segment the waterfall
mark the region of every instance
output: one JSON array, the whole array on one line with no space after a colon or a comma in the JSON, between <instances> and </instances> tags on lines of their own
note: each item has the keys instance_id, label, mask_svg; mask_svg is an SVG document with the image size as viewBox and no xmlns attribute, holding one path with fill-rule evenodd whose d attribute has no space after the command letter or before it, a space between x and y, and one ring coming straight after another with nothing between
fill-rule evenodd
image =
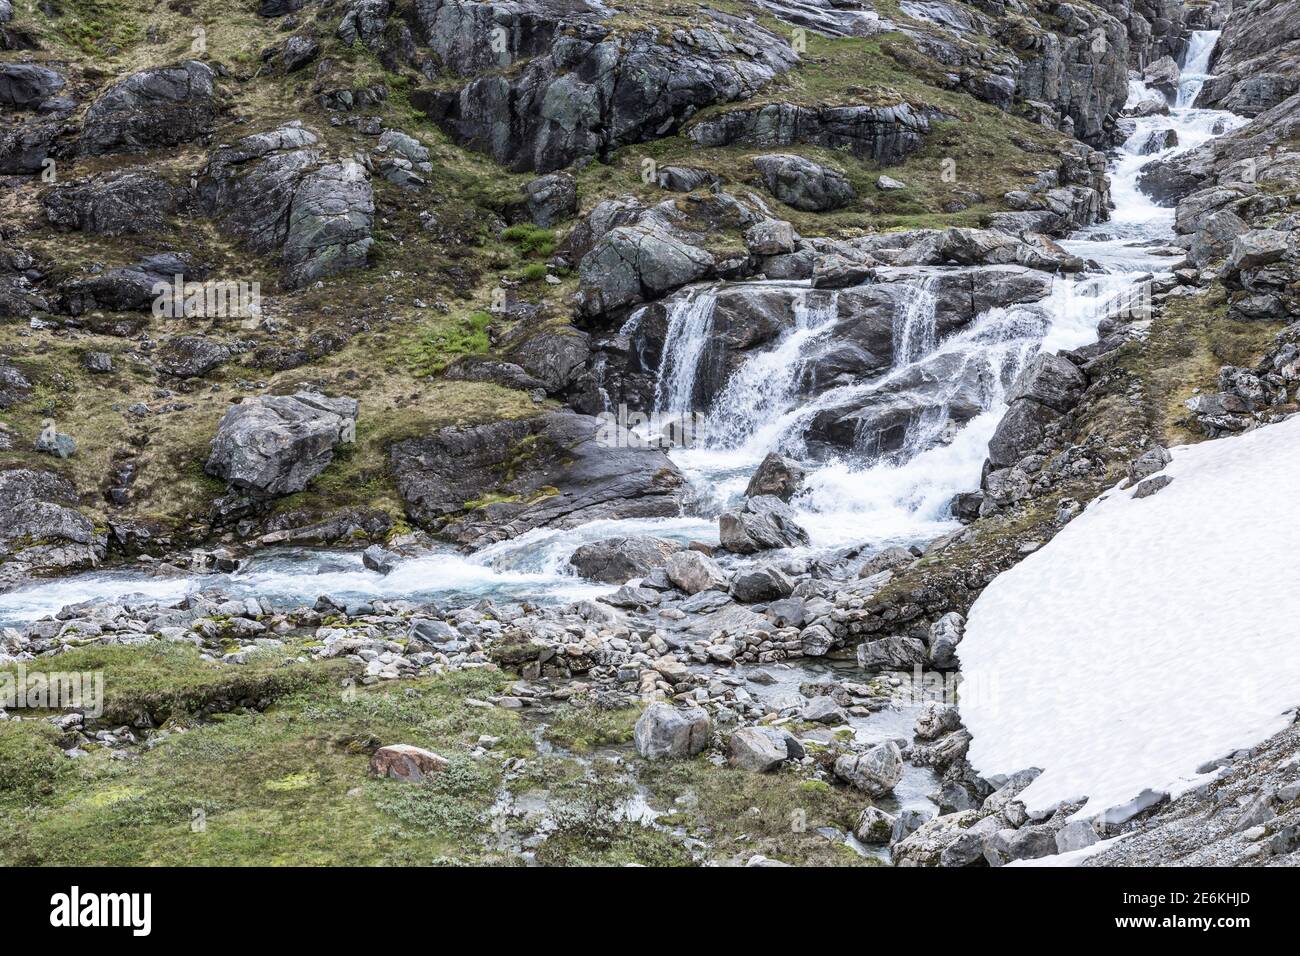
<instances>
[{"instance_id":1,"label":"waterfall","mask_svg":"<svg viewBox=\"0 0 1300 956\"><path fill-rule=\"evenodd\" d=\"M935 276L926 274L917 285L911 286L908 304L901 314L895 316L893 328L894 358L894 368L901 368L934 351L936 343L936 311L937 301L933 291Z\"/></svg>"},{"instance_id":2,"label":"waterfall","mask_svg":"<svg viewBox=\"0 0 1300 956\"><path fill-rule=\"evenodd\" d=\"M1175 108L1189 108L1193 106L1206 80L1210 78L1209 65L1221 31L1193 31L1185 54L1180 83L1176 98Z\"/></svg>"},{"instance_id":3,"label":"waterfall","mask_svg":"<svg viewBox=\"0 0 1300 956\"><path fill-rule=\"evenodd\" d=\"M692 288L673 303L667 326L661 361L656 382L654 411L684 414L691 412L695 384L700 363L709 342L716 299L716 287Z\"/></svg>"},{"instance_id":4,"label":"waterfall","mask_svg":"<svg viewBox=\"0 0 1300 956\"><path fill-rule=\"evenodd\" d=\"M804 289L792 302L794 325L769 349L752 356L732 375L714 403L705 427L706 443L712 448L736 448L746 445L764 424L783 414L795 401L797 386L806 361L808 350L824 336L838 316L838 292Z\"/></svg>"}]
</instances>

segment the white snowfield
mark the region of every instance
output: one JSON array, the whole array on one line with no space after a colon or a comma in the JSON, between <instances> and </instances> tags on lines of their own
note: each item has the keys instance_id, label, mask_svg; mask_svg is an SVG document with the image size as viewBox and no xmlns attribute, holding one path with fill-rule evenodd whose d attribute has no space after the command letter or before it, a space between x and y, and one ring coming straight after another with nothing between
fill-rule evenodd
<instances>
[{"instance_id":1,"label":"white snowfield","mask_svg":"<svg viewBox=\"0 0 1300 956\"><path fill-rule=\"evenodd\" d=\"M1287 726L1300 695L1300 415L1288 420L1241 435L1173 449L1169 486L1141 500L1115 487L1101 496L1044 547L993 581L974 604L959 651L964 680L960 710L973 739L968 758L985 777L1038 766L1043 772L1022 794L1031 814L1087 797L1087 805L1074 817L1124 820L1161 792L1176 795L1207 778L1197 767L1258 743Z\"/></svg>"}]
</instances>

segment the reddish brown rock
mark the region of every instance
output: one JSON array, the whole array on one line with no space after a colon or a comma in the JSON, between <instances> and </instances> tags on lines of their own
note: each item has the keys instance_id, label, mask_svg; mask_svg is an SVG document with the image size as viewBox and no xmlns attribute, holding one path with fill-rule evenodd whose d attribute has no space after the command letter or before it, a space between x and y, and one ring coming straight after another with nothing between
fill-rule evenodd
<instances>
[{"instance_id":1,"label":"reddish brown rock","mask_svg":"<svg viewBox=\"0 0 1300 956\"><path fill-rule=\"evenodd\" d=\"M399 744L379 748L372 757L369 768L372 775L419 783L426 775L444 771L448 765L448 760L432 752L412 745Z\"/></svg>"}]
</instances>

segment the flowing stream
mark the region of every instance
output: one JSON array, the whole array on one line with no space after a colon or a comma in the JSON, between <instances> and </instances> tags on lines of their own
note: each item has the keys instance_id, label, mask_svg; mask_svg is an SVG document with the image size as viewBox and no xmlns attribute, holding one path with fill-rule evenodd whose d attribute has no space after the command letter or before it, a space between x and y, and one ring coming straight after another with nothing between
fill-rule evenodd
<instances>
[{"instance_id":1,"label":"flowing stream","mask_svg":"<svg viewBox=\"0 0 1300 956\"><path fill-rule=\"evenodd\" d=\"M382 597L464 603L480 598L566 601L608 592L608 587L583 582L567 571L568 557L579 544L619 534L653 534L683 540L717 541L717 512L739 500L756 465L772 450L803 459L810 475L792 504L813 541L803 554L824 554L849 546L873 550L889 545L924 542L957 527L948 509L952 495L978 487L988 441L1005 409L1005 386L1038 351L1076 348L1095 340L1097 322L1151 273L1166 270L1170 258L1156 253L1172 236L1173 209L1153 205L1136 187L1138 173L1149 162L1198 145L1247 121L1230 113L1194 108L1219 34L1205 30L1192 35L1178 97L1168 116L1142 117L1110 166L1114 208L1111 221L1084 229L1061 245L1098 267L1080 277L1058 277L1048 298L1032 306L991 309L957 332L941 338L936 330L932 276L921 273L895 322L895 363L883 375L831 388L810 399L801 393L807 363L827 346L837 315L837 294L798 283L775 283L792 291L793 319L784 333L735 368L707 410L702 442L670 453L691 484L691 513L678 518L595 522L571 530L537 530L469 556L444 550L404 561L386 577L366 570L356 553L302 549L267 550L256 555L236 574L157 578L135 570L98 571L34 584L0 596L0 623L34 620L67 604L93 599L159 601L207 586L283 604L310 602L321 593L356 602ZM810 455L805 438L807 424L819 411L888 391L919 374L939 383L919 406L900 448L874 455L867 435L851 455ZM711 337L718 286L699 286L675 295L655 394L656 412L692 412L702 356ZM979 382L978 411L958 428L949 420L948 408L962 382ZM1152 133L1174 130L1178 145L1152 153L1142 152ZM1152 95L1139 81L1132 82L1129 102Z\"/></svg>"}]
</instances>

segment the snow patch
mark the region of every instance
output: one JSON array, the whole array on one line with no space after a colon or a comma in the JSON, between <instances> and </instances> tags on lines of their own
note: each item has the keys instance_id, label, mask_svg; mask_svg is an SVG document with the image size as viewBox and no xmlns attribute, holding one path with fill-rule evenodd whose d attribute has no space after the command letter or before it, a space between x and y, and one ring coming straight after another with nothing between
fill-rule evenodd
<instances>
[{"instance_id":1,"label":"snow patch","mask_svg":"<svg viewBox=\"0 0 1300 956\"><path fill-rule=\"evenodd\" d=\"M985 777L1036 766L1044 771L1021 795L1030 813L1088 797L1079 819L1138 804L1146 791L1176 795L1206 778L1195 770L1216 758L1254 745L1287 727L1300 696L1300 580L1295 545L1300 522L1300 415L1286 421L1238 436L1172 449L1173 460L1163 472L1174 480L1155 495L1134 499L1131 488L1108 490L1043 548L991 582L972 608L960 654L966 687L960 711L973 739L968 759Z\"/></svg>"}]
</instances>

